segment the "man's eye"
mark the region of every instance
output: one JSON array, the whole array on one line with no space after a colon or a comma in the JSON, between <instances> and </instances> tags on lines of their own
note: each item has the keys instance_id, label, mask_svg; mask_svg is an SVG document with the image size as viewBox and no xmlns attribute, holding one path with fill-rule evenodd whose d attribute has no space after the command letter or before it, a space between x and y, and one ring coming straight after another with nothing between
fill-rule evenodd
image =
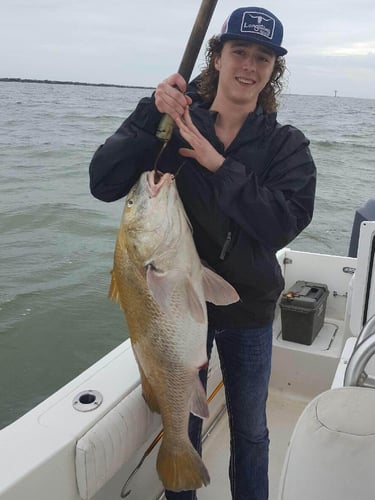
<instances>
[{"instance_id":1,"label":"man's eye","mask_svg":"<svg viewBox=\"0 0 375 500\"><path fill-rule=\"evenodd\" d=\"M263 55L259 55L258 57L257 55L257 60L260 62L269 62L269 58L268 57Z\"/></svg>"}]
</instances>

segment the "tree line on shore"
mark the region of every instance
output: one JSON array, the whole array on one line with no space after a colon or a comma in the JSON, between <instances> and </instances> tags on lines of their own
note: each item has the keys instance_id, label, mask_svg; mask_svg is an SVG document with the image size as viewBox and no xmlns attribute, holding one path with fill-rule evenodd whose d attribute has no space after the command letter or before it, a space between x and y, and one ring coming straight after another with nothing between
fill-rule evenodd
<instances>
[{"instance_id":1,"label":"tree line on shore","mask_svg":"<svg viewBox=\"0 0 375 500\"><path fill-rule=\"evenodd\" d=\"M117 84L97 83L80 82L72 81L61 81L45 79L43 80L35 79L13 78L0 78L0 82L10 82L33 83L57 84L68 85L73 85L90 86L105 87L128 88L152 88L152 87L124 85Z\"/></svg>"}]
</instances>

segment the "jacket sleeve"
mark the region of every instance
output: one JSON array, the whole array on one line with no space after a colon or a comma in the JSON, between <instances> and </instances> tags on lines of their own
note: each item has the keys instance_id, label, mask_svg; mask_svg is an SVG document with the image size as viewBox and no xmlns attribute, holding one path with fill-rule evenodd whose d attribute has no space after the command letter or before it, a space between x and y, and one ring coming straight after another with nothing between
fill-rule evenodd
<instances>
[{"instance_id":1,"label":"jacket sleeve","mask_svg":"<svg viewBox=\"0 0 375 500\"><path fill-rule=\"evenodd\" d=\"M222 166L210 179L214 190L216 201L224 213L234 220L249 236L268 248L279 249L286 245L296 237L311 221L313 212L316 183L316 169L308 147L309 142L299 130L290 126L285 126L278 132L278 136L270 150L268 161L265 167L268 171L264 182L260 182L256 173L230 157L226 158Z\"/></svg>"},{"instance_id":2,"label":"jacket sleeve","mask_svg":"<svg viewBox=\"0 0 375 500\"><path fill-rule=\"evenodd\" d=\"M156 155L160 146L160 142L154 135L162 115L155 106L153 97L141 99L135 110L112 136L107 139L105 143L98 148L91 161L89 169L90 183L90 188L92 195L103 201L114 201L126 195L143 171L149 170L153 168Z\"/></svg>"}]
</instances>

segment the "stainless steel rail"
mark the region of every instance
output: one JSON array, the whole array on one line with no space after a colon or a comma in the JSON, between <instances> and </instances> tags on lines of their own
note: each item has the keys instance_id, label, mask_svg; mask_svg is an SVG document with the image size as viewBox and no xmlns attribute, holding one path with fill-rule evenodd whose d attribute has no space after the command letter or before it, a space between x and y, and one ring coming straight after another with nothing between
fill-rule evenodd
<instances>
[{"instance_id":1,"label":"stainless steel rail","mask_svg":"<svg viewBox=\"0 0 375 500\"><path fill-rule=\"evenodd\" d=\"M373 377L369 377L365 371L366 366L371 358L375 353L375 314L367 322L361 331L356 343L351 357L346 368L344 380L344 386L358 386L375 388L375 380Z\"/></svg>"}]
</instances>

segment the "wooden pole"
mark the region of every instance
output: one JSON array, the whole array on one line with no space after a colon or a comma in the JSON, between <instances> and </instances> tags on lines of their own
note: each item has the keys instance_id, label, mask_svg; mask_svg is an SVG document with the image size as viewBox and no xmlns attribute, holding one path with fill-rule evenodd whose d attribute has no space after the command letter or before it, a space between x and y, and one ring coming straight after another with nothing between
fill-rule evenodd
<instances>
[{"instance_id":1,"label":"wooden pole","mask_svg":"<svg viewBox=\"0 0 375 500\"><path fill-rule=\"evenodd\" d=\"M217 0L202 0L202 2L195 21L181 61L178 72L188 82L190 78L205 36L213 13L217 3ZM173 127L173 120L169 115L164 114L160 122L156 134L159 139L165 143L167 143L172 135Z\"/></svg>"}]
</instances>

